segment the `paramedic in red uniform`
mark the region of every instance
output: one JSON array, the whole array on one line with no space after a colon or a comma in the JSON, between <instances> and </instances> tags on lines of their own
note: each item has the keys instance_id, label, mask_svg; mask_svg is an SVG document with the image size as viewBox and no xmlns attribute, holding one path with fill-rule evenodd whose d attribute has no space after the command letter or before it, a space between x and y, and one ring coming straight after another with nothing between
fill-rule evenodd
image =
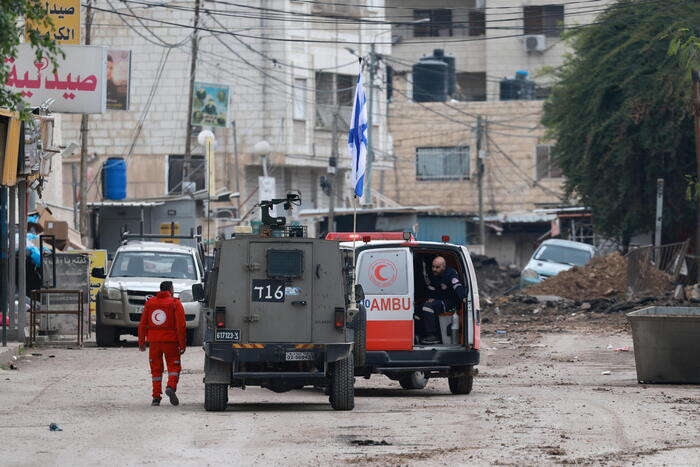
<instances>
[{"instance_id":1,"label":"paramedic in red uniform","mask_svg":"<svg viewBox=\"0 0 700 467\"><path fill-rule=\"evenodd\" d=\"M467 297L467 290L461 282L455 269L447 267L445 259L438 255L432 262L432 274L430 275L426 293L427 299L422 305L420 311L415 315L417 328L421 335L419 339L421 344L440 344L439 314L455 310L460 302L464 301ZM418 324L423 325L421 330Z\"/></svg>"},{"instance_id":2,"label":"paramedic in red uniform","mask_svg":"<svg viewBox=\"0 0 700 467\"><path fill-rule=\"evenodd\" d=\"M149 342L149 360L152 377L153 399L151 405L155 406L160 405L161 398L163 367L163 356L165 357L168 373L167 385L165 392L169 398L172 405L178 405L179 401L176 395L177 385L181 368L180 357L186 350L186 328L184 310L180 300L173 297L173 282L165 281L160 284L160 292L146 301L138 330L138 341L140 350L145 351L147 342Z\"/></svg>"}]
</instances>

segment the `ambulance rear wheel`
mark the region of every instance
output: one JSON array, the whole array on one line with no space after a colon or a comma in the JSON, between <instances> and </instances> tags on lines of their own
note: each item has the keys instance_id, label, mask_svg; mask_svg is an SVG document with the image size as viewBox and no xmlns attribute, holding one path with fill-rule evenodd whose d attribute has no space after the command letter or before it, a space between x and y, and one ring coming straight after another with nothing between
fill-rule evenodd
<instances>
[{"instance_id":1,"label":"ambulance rear wheel","mask_svg":"<svg viewBox=\"0 0 700 467\"><path fill-rule=\"evenodd\" d=\"M403 389L411 390L418 389L423 389L427 384L428 380L422 371L417 371L407 374L403 375L398 379L399 383Z\"/></svg>"},{"instance_id":2,"label":"ambulance rear wheel","mask_svg":"<svg viewBox=\"0 0 700 467\"><path fill-rule=\"evenodd\" d=\"M205 383L205 411L225 411L228 401L228 384L212 383Z\"/></svg>"},{"instance_id":3,"label":"ambulance rear wheel","mask_svg":"<svg viewBox=\"0 0 700 467\"><path fill-rule=\"evenodd\" d=\"M449 387L452 394L470 394L472 390L473 384L473 375L467 375L453 376L448 378ZM471 371L471 366L467 368Z\"/></svg>"},{"instance_id":4,"label":"ambulance rear wheel","mask_svg":"<svg viewBox=\"0 0 700 467\"><path fill-rule=\"evenodd\" d=\"M334 410L343 410L345 411L354 409L354 364L353 355L351 352L347 359L336 361L333 365L333 370L330 383L330 393L329 400L331 405Z\"/></svg>"}]
</instances>

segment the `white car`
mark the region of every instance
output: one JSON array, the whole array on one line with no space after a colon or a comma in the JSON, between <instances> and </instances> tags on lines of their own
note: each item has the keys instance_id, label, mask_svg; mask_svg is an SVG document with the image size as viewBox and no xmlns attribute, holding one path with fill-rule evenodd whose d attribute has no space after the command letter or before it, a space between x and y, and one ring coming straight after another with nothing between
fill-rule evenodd
<instances>
[{"instance_id":1,"label":"white car","mask_svg":"<svg viewBox=\"0 0 700 467\"><path fill-rule=\"evenodd\" d=\"M185 313L188 343L192 345L202 345L202 329L200 325L200 303L194 300L192 294L192 284L203 283L204 273L203 264L196 248L174 244L158 242L131 241L125 245L120 246L105 277L104 271L94 270L92 274L96 277L104 276L105 280L97 298L96 339L98 346L108 346L117 343L121 334L137 335L143 307L147 300L158 292L160 283L169 279L173 282L174 296L179 298L182 303Z\"/></svg>"},{"instance_id":2,"label":"white car","mask_svg":"<svg viewBox=\"0 0 700 467\"><path fill-rule=\"evenodd\" d=\"M570 269L575 266L583 266L589 262L596 253L596 249L592 245L584 243L557 239L550 239L543 242L533 254L530 260L521 273L520 284L522 288L538 283L547 278L555 275L562 271Z\"/></svg>"}]
</instances>

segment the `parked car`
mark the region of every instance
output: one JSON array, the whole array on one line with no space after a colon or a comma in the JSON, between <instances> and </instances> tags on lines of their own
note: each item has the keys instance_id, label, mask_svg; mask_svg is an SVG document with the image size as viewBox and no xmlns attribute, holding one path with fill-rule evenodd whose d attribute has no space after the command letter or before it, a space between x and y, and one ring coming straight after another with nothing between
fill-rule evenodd
<instances>
[{"instance_id":1,"label":"parked car","mask_svg":"<svg viewBox=\"0 0 700 467\"><path fill-rule=\"evenodd\" d=\"M549 277L553 276L562 271L570 269L575 266L582 266L588 263L596 253L596 249L592 245L584 243L557 239L550 239L543 242L534 253L526 266L521 273L520 284L521 288L538 283Z\"/></svg>"},{"instance_id":2,"label":"parked car","mask_svg":"<svg viewBox=\"0 0 700 467\"><path fill-rule=\"evenodd\" d=\"M182 245L158 242L138 241L132 241L119 247L108 273L101 268L95 268L92 272L93 277L106 279L97 295L96 340L98 346L109 346L117 343L121 334L136 335L143 308L147 300L158 292L160 283L166 280L172 280L174 287L174 294L182 302L185 313L188 344L198 346L202 344L202 328L200 324L200 303L193 299L191 288L194 283L202 284L204 279L204 270L202 260L197 248Z\"/></svg>"}]
</instances>

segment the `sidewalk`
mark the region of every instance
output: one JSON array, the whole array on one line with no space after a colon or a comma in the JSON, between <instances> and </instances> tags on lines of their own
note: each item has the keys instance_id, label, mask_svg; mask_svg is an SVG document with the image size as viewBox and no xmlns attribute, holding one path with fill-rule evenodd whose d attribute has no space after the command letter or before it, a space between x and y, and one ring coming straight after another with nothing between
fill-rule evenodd
<instances>
[{"instance_id":1,"label":"sidewalk","mask_svg":"<svg viewBox=\"0 0 700 467\"><path fill-rule=\"evenodd\" d=\"M14 356L19 356L20 352L24 345L18 342L8 342L6 347L0 346L0 367L5 367L12 361Z\"/></svg>"}]
</instances>

